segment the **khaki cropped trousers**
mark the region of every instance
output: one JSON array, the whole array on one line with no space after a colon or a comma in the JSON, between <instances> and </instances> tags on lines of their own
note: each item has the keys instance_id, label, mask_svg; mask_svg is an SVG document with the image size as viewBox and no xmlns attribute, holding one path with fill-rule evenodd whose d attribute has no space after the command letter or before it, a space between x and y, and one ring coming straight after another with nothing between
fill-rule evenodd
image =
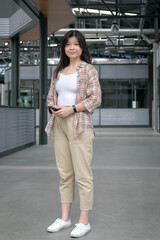
<instances>
[{"instance_id":1,"label":"khaki cropped trousers","mask_svg":"<svg viewBox=\"0 0 160 240\"><path fill-rule=\"evenodd\" d=\"M55 120L53 129L54 145L56 161L60 177L60 184L59 186L61 199L61 203L72 203L74 199L75 181L78 185L80 201L80 211L87 211L92 209L93 201L93 176L92 171L90 166L92 158L93 152L93 143L94 135L92 127L87 129L78 136L78 138L74 138L74 114L64 118L55 117Z\"/></svg>"}]
</instances>

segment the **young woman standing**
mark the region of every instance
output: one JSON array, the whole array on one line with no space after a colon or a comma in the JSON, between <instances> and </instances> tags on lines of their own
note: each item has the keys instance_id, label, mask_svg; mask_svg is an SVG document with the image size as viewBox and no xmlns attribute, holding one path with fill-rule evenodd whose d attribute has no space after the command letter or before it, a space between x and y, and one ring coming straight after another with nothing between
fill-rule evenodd
<instances>
[{"instance_id":1,"label":"young woman standing","mask_svg":"<svg viewBox=\"0 0 160 240\"><path fill-rule=\"evenodd\" d=\"M57 167L60 175L60 185L61 207L62 213L61 218L56 219L54 223L46 229L49 232L56 232L64 228L70 227L71 225L70 215L71 205L74 199L74 188L75 180L79 187L80 205L80 217L78 223L71 233L71 237L82 237L92 229L89 222L89 213L92 208L93 202L93 177L90 165L92 160L94 132L93 131L92 116L94 109L101 105L101 90L96 70L91 64L91 58L83 35L78 30L71 30L64 35L61 44L61 56L60 61L53 75L47 99L47 106L52 115L46 127L46 133L50 136L53 129L54 144ZM54 110L49 107L54 107Z\"/></svg>"}]
</instances>

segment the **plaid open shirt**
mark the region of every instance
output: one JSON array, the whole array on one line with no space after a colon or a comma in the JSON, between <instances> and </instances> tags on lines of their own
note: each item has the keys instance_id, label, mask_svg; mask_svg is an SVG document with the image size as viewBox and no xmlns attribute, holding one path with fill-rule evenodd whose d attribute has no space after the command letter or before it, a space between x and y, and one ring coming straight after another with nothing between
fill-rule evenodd
<instances>
[{"instance_id":1,"label":"plaid open shirt","mask_svg":"<svg viewBox=\"0 0 160 240\"><path fill-rule=\"evenodd\" d=\"M92 115L94 111L101 103L101 88L99 83L98 76L96 69L92 65L83 61L78 65L77 70L77 87L76 100L75 104L82 103L86 110L87 111L79 112L75 113L74 124L74 137L77 138L81 132L88 128L93 128L92 117ZM59 77L56 79L52 77L51 82L50 89L47 98L47 106L50 106L57 105L57 99L56 84ZM53 129L54 121L54 114L52 114L50 119L49 120L45 129L46 132L48 136L52 136L51 135Z\"/></svg>"}]
</instances>

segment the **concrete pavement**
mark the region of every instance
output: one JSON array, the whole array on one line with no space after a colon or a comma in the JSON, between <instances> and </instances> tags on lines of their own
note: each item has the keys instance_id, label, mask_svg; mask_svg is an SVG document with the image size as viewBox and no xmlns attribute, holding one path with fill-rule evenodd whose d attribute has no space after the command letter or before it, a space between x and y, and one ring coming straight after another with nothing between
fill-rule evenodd
<instances>
[{"instance_id":1,"label":"concrete pavement","mask_svg":"<svg viewBox=\"0 0 160 240\"><path fill-rule=\"evenodd\" d=\"M94 208L90 216L92 231L87 235L80 239L93 240L160 240L160 135L156 134L149 128L95 128L96 135L94 143L94 155L92 165L94 176L95 193ZM0 158L0 240L66 240L70 239L70 233L78 219L79 215L79 204L77 188L76 189L76 198L72 208L71 217L73 225L71 228L63 230L57 233L48 234L46 229L60 214L59 191L58 189L59 177L56 167L52 140L49 140L48 145L36 145L7 156Z\"/></svg>"}]
</instances>

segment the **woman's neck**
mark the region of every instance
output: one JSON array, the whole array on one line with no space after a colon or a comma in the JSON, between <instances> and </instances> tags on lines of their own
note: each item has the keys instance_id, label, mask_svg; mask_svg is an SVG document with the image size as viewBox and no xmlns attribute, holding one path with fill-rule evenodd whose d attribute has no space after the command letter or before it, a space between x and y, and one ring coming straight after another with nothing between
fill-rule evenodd
<instances>
[{"instance_id":1,"label":"woman's neck","mask_svg":"<svg viewBox=\"0 0 160 240\"><path fill-rule=\"evenodd\" d=\"M75 73L78 65L80 64L81 60L80 59L76 60L74 59L73 61L71 58L69 65L67 67L63 69L62 73L67 75Z\"/></svg>"},{"instance_id":2,"label":"woman's neck","mask_svg":"<svg viewBox=\"0 0 160 240\"><path fill-rule=\"evenodd\" d=\"M67 66L74 69L75 67L76 69L79 64L80 64L81 60L81 59L76 60L74 59L72 60L71 58L69 65Z\"/></svg>"}]
</instances>

